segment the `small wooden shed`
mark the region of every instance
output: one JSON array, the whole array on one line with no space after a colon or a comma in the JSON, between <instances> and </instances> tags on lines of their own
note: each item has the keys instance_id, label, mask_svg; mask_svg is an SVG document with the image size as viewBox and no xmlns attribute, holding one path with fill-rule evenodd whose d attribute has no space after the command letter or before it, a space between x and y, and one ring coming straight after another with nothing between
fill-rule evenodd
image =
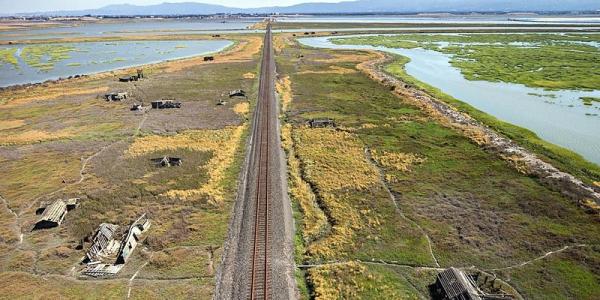
<instances>
[{"instance_id":1,"label":"small wooden shed","mask_svg":"<svg viewBox=\"0 0 600 300\"><path fill-rule=\"evenodd\" d=\"M59 199L48 206L44 210L40 219L35 225L34 229L42 229L56 227L60 225L64 219L67 212L67 204L63 200Z\"/></svg>"},{"instance_id":2,"label":"small wooden shed","mask_svg":"<svg viewBox=\"0 0 600 300\"><path fill-rule=\"evenodd\" d=\"M322 118L320 119L313 119L308 122L310 127L313 128L320 128L331 127L335 127L335 123L334 120L327 118Z\"/></svg>"}]
</instances>

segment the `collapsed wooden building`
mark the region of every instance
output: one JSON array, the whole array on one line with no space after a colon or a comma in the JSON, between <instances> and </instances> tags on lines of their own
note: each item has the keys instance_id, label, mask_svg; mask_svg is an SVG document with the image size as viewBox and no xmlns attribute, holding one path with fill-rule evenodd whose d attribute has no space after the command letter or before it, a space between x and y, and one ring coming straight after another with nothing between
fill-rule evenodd
<instances>
[{"instance_id":1,"label":"collapsed wooden building","mask_svg":"<svg viewBox=\"0 0 600 300\"><path fill-rule=\"evenodd\" d=\"M104 223L100 224L92 239L92 244L87 252L85 257L82 262L85 266L81 273L83 276L98 277L106 277L116 275L124 265L132 254L141 238L142 234L147 231L150 226L150 221L144 213L142 216L135 221L123 232L119 232L120 227L114 224Z\"/></svg>"},{"instance_id":2,"label":"collapsed wooden building","mask_svg":"<svg viewBox=\"0 0 600 300\"><path fill-rule=\"evenodd\" d=\"M438 273L435 285L435 294L434 299L447 300L507 300L514 299L514 295L507 294L503 291L499 294L493 294L484 292L476 283L471 276L469 276L459 269L452 267Z\"/></svg>"},{"instance_id":3,"label":"collapsed wooden building","mask_svg":"<svg viewBox=\"0 0 600 300\"><path fill-rule=\"evenodd\" d=\"M229 93L229 98L238 97L242 97L246 98L246 92L244 90L238 89L239 90L234 90Z\"/></svg>"},{"instance_id":4,"label":"collapsed wooden building","mask_svg":"<svg viewBox=\"0 0 600 300\"><path fill-rule=\"evenodd\" d=\"M109 93L104 95L105 100L110 102L111 101L120 101L124 100L128 98L128 93L126 92L112 92L114 93Z\"/></svg>"},{"instance_id":5,"label":"collapsed wooden building","mask_svg":"<svg viewBox=\"0 0 600 300\"><path fill-rule=\"evenodd\" d=\"M457 268L451 267L439 273L437 277L436 286L438 290L438 294L444 300L478 300L482 299L474 283L470 280L466 274Z\"/></svg>"},{"instance_id":6,"label":"collapsed wooden building","mask_svg":"<svg viewBox=\"0 0 600 300\"><path fill-rule=\"evenodd\" d=\"M150 106L154 109L164 109L181 108L182 104L181 102L176 102L175 100L167 99L162 99L164 100L152 101Z\"/></svg>"},{"instance_id":7,"label":"collapsed wooden building","mask_svg":"<svg viewBox=\"0 0 600 300\"><path fill-rule=\"evenodd\" d=\"M114 238L119 227L120 226L112 224L106 223L102 223L94 235L92 239L92 244L85 257L84 262L89 263L99 261L103 257L108 257L119 248L119 243Z\"/></svg>"},{"instance_id":8,"label":"collapsed wooden building","mask_svg":"<svg viewBox=\"0 0 600 300\"><path fill-rule=\"evenodd\" d=\"M129 258L133 252L137 245L140 239L141 234L149 228L150 224L150 220L149 220L144 213L139 219L132 223L124 236L120 246L119 253L118 258L117 256L116 264L124 264Z\"/></svg>"},{"instance_id":9,"label":"collapsed wooden building","mask_svg":"<svg viewBox=\"0 0 600 300\"><path fill-rule=\"evenodd\" d=\"M214 61L214 56L207 56L203 57L203 59L205 62Z\"/></svg>"},{"instance_id":10,"label":"collapsed wooden building","mask_svg":"<svg viewBox=\"0 0 600 300\"><path fill-rule=\"evenodd\" d=\"M142 111L146 108L141 104L134 103L130 109L132 111Z\"/></svg>"},{"instance_id":11,"label":"collapsed wooden building","mask_svg":"<svg viewBox=\"0 0 600 300\"><path fill-rule=\"evenodd\" d=\"M153 162L158 166L163 167L180 166L183 164L183 160L181 158L175 157L163 156L165 157L152 159Z\"/></svg>"},{"instance_id":12,"label":"collapsed wooden building","mask_svg":"<svg viewBox=\"0 0 600 300\"><path fill-rule=\"evenodd\" d=\"M312 128L317 128L334 127L336 126L335 121L331 119L327 118L322 118L318 119L310 119L312 120L308 121L308 125Z\"/></svg>"},{"instance_id":13,"label":"collapsed wooden building","mask_svg":"<svg viewBox=\"0 0 600 300\"><path fill-rule=\"evenodd\" d=\"M141 79L146 78L142 69L138 69L136 75L127 76L121 77L119 79L120 82L126 82L137 81Z\"/></svg>"}]
</instances>

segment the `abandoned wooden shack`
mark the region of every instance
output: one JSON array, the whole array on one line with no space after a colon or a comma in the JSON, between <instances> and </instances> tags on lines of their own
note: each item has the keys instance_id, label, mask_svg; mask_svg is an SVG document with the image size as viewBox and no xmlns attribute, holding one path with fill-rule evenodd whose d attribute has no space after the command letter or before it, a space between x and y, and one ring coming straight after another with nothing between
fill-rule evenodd
<instances>
[{"instance_id":1,"label":"abandoned wooden shack","mask_svg":"<svg viewBox=\"0 0 600 300\"><path fill-rule=\"evenodd\" d=\"M154 109L166 109L177 108L181 108L182 103L180 102L175 102L175 100L161 100L157 101L152 101L151 103L151 107Z\"/></svg>"},{"instance_id":2,"label":"abandoned wooden shack","mask_svg":"<svg viewBox=\"0 0 600 300\"><path fill-rule=\"evenodd\" d=\"M116 232L119 227L118 225L106 223L102 223L98 228L92 239L92 244L85 257L84 262L85 263L89 264L100 260L101 257L109 256L112 254L117 252L120 247L119 241L114 239Z\"/></svg>"},{"instance_id":3,"label":"abandoned wooden shack","mask_svg":"<svg viewBox=\"0 0 600 300\"><path fill-rule=\"evenodd\" d=\"M119 80L121 82L126 82L137 81L140 79L135 75L131 76L120 77Z\"/></svg>"},{"instance_id":4,"label":"abandoned wooden shack","mask_svg":"<svg viewBox=\"0 0 600 300\"><path fill-rule=\"evenodd\" d=\"M310 127L313 128L317 128L334 127L336 126L334 120L327 118L324 118L320 119L312 119L308 122Z\"/></svg>"},{"instance_id":5,"label":"abandoned wooden shack","mask_svg":"<svg viewBox=\"0 0 600 300\"><path fill-rule=\"evenodd\" d=\"M437 292L441 299L448 300L478 300L483 299L478 291L476 286L466 274L457 268L451 267L439 273L437 277L436 286Z\"/></svg>"},{"instance_id":6,"label":"abandoned wooden shack","mask_svg":"<svg viewBox=\"0 0 600 300\"><path fill-rule=\"evenodd\" d=\"M55 227L59 226L62 222L67 212L67 205L62 199L58 199L44 209L43 213L39 220L35 225L34 230L39 229L43 229Z\"/></svg>"},{"instance_id":7,"label":"abandoned wooden shack","mask_svg":"<svg viewBox=\"0 0 600 300\"><path fill-rule=\"evenodd\" d=\"M93 236L92 244L82 262L85 266L81 271L81 275L92 277L108 277L116 275L123 267L126 262L133 252L140 240L141 235L150 228L150 222L145 213L129 226L125 232L120 231L118 225L106 223L101 223Z\"/></svg>"},{"instance_id":8,"label":"abandoned wooden shack","mask_svg":"<svg viewBox=\"0 0 600 300\"><path fill-rule=\"evenodd\" d=\"M162 167L181 166L183 162L182 158L163 156L165 157L152 159L153 162L158 166Z\"/></svg>"},{"instance_id":9,"label":"abandoned wooden shack","mask_svg":"<svg viewBox=\"0 0 600 300\"><path fill-rule=\"evenodd\" d=\"M242 97L246 98L246 93L245 91L240 89L241 90L236 90L230 91L229 96L230 98L237 97Z\"/></svg>"},{"instance_id":10,"label":"abandoned wooden shack","mask_svg":"<svg viewBox=\"0 0 600 300\"><path fill-rule=\"evenodd\" d=\"M134 103L130 109L132 111L141 111L145 108L140 104Z\"/></svg>"},{"instance_id":11,"label":"abandoned wooden shack","mask_svg":"<svg viewBox=\"0 0 600 300\"><path fill-rule=\"evenodd\" d=\"M203 59L205 62L212 61L214 61L214 56L205 56Z\"/></svg>"},{"instance_id":12,"label":"abandoned wooden shack","mask_svg":"<svg viewBox=\"0 0 600 300\"><path fill-rule=\"evenodd\" d=\"M128 230L122 239L117 259L115 264L122 264L126 263L136 247L140 239L141 234L147 230L150 226L150 220L146 216L146 214L144 214L129 226Z\"/></svg>"},{"instance_id":13,"label":"abandoned wooden shack","mask_svg":"<svg viewBox=\"0 0 600 300\"><path fill-rule=\"evenodd\" d=\"M105 97L106 101L121 101L127 99L128 95L128 93L126 92L115 92L106 94L105 93Z\"/></svg>"}]
</instances>

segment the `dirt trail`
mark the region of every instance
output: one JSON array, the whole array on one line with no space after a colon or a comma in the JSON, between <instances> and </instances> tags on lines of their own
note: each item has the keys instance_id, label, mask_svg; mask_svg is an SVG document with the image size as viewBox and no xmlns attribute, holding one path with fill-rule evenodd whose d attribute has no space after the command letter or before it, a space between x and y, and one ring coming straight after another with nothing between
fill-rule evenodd
<instances>
[{"instance_id":1,"label":"dirt trail","mask_svg":"<svg viewBox=\"0 0 600 300\"><path fill-rule=\"evenodd\" d=\"M412 224L417 227L427 240L429 252L435 264L439 269L440 265L433 251L432 242L429 236L423 228L415 221L409 218L403 213L398 204L398 202L395 196L389 188L385 179L385 175L383 171L376 163L373 159L369 148L365 148L365 155L367 159L378 171L382 185L388 194L392 201L395 207L396 212L404 219L408 222Z\"/></svg>"},{"instance_id":2,"label":"dirt trail","mask_svg":"<svg viewBox=\"0 0 600 300\"><path fill-rule=\"evenodd\" d=\"M565 251L569 249L580 247L587 247L590 245L584 244L578 244L574 245L568 245L561 248L557 250L547 252L543 255L527 261L514 265L502 268L488 269L485 271L498 271L514 269L522 267L537 261L542 260L554 254L557 254Z\"/></svg>"},{"instance_id":3,"label":"dirt trail","mask_svg":"<svg viewBox=\"0 0 600 300\"><path fill-rule=\"evenodd\" d=\"M7 201L4 197L0 195L0 199L8 212L14 216L15 220L11 226L15 233L19 238L19 244L22 243L23 238L23 234L21 234L21 229L19 225L18 224L19 215L12 209L10 207Z\"/></svg>"},{"instance_id":4,"label":"dirt trail","mask_svg":"<svg viewBox=\"0 0 600 300\"><path fill-rule=\"evenodd\" d=\"M138 268L138 269L132 276L129 280L128 282L128 286L127 299L130 299L133 282L138 275L141 270L149 263L152 258L152 255L154 254L151 254L148 260Z\"/></svg>"}]
</instances>

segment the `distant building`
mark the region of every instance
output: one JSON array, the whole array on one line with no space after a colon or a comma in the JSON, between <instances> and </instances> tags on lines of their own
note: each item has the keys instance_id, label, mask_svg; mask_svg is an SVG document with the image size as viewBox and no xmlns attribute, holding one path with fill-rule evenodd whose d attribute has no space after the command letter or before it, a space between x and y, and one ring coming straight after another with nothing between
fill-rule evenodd
<instances>
[{"instance_id":1,"label":"distant building","mask_svg":"<svg viewBox=\"0 0 600 300\"><path fill-rule=\"evenodd\" d=\"M245 91L240 89L241 90L235 90L230 92L229 95L230 98L237 97L246 97L246 93Z\"/></svg>"},{"instance_id":2,"label":"distant building","mask_svg":"<svg viewBox=\"0 0 600 300\"><path fill-rule=\"evenodd\" d=\"M323 118L321 119L313 119L308 122L309 126L312 128L320 128L331 127L335 127L335 123L334 120L327 118Z\"/></svg>"},{"instance_id":3,"label":"distant building","mask_svg":"<svg viewBox=\"0 0 600 300\"><path fill-rule=\"evenodd\" d=\"M182 103L180 102L176 102L173 100L161 100L157 101L152 101L151 103L151 107L154 109L166 109L177 108L181 108Z\"/></svg>"}]
</instances>

